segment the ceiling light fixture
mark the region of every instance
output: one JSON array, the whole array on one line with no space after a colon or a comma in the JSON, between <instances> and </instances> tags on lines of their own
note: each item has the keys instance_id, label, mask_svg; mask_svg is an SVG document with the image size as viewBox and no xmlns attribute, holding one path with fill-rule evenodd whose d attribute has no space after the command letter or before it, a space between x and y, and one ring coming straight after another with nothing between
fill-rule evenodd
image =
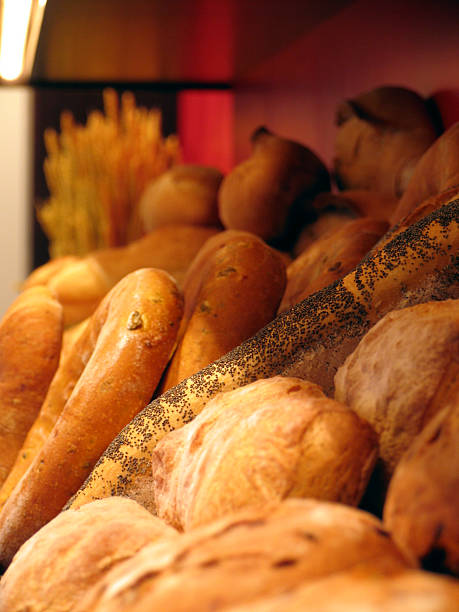
<instances>
[{"instance_id":1,"label":"ceiling light fixture","mask_svg":"<svg viewBox=\"0 0 459 612\"><path fill-rule=\"evenodd\" d=\"M28 78L31 74L44 12L47 0L2 0L0 56L0 78L9 81Z\"/></svg>"}]
</instances>

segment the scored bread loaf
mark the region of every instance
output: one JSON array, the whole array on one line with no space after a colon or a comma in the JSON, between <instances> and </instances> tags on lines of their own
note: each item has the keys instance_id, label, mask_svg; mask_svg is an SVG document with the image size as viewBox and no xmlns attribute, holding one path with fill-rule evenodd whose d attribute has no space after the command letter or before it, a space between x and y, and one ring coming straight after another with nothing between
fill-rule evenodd
<instances>
[{"instance_id":1,"label":"scored bread loaf","mask_svg":"<svg viewBox=\"0 0 459 612\"><path fill-rule=\"evenodd\" d=\"M142 547L155 541L164 536L172 537L175 533L173 529L132 500L119 497L111 497L91 503L76 511L64 511L42 528L21 547L0 582L0 609L11 612L23 610L30 612L67 612L73 610L82 596L107 573L117 565L135 555Z\"/></svg>"},{"instance_id":2,"label":"scored bread loaf","mask_svg":"<svg viewBox=\"0 0 459 612\"><path fill-rule=\"evenodd\" d=\"M457 279L457 252L459 248L459 200L453 200L398 235L395 239L365 257L355 270L336 283L314 294L278 317L249 339L215 362L168 391L147 406L112 442L85 483L69 504L74 507L111 494L127 495L147 504L151 501L151 496L142 494L151 486L151 453L158 441L170 430L180 427L199 413L210 398L220 391L230 390L258 379L280 374L299 377L319 384L328 396L333 394L333 376L365 333L390 310L434 299L459 298Z\"/></svg>"},{"instance_id":3,"label":"scored bread loaf","mask_svg":"<svg viewBox=\"0 0 459 612\"><path fill-rule=\"evenodd\" d=\"M291 498L273 507L236 513L207 525L145 547L136 555L107 574L81 601L76 610L87 612L136 612L142 610L172 610L179 612L226 609L231 604L254 601L259 597L278 593L341 570L360 566L383 572L393 572L412 566L412 561L400 553L378 519L362 511L339 504Z\"/></svg>"},{"instance_id":4,"label":"scored bread loaf","mask_svg":"<svg viewBox=\"0 0 459 612\"><path fill-rule=\"evenodd\" d=\"M184 281L185 310L182 325L183 333L161 384L161 391L167 390L214 361L254 334L274 318L285 288L286 278L285 265L282 256L258 237L247 232L229 230L221 232L207 241L194 260Z\"/></svg>"},{"instance_id":5,"label":"scored bread loaf","mask_svg":"<svg viewBox=\"0 0 459 612\"><path fill-rule=\"evenodd\" d=\"M402 455L420 431L442 407L444 401L443 390L452 367L456 364L459 352L459 300L446 300L437 302L428 302L389 313L364 336L355 350L348 357L335 376L335 398L349 406L372 425L379 438L380 466L386 486Z\"/></svg>"},{"instance_id":6,"label":"scored bread loaf","mask_svg":"<svg viewBox=\"0 0 459 612\"><path fill-rule=\"evenodd\" d=\"M82 484L103 451L114 437L151 398L173 350L183 311L183 299L173 278L163 271L148 268L137 270L124 277L105 297L88 324L89 332L96 340L89 358L51 433L28 469L5 503L0 514L0 563L8 565L17 549L42 526L57 515L67 501Z\"/></svg>"},{"instance_id":7,"label":"scored bread loaf","mask_svg":"<svg viewBox=\"0 0 459 612\"><path fill-rule=\"evenodd\" d=\"M62 308L50 290L45 287L34 287L25 291L16 298L5 313L0 322L0 485L5 481L15 461L28 432L36 417L58 365L62 340L63 326Z\"/></svg>"},{"instance_id":8,"label":"scored bread loaf","mask_svg":"<svg viewBox=\"0 0 459 612\"><path fill-rule=\"evenodd\" d=\"M110 248L99 250L77 259L68 258L60 268L56 261L52 261L35 271L24 283L24 289L46 278L46 282L64 308L64 320L66 325L72 325L90 316L107 292L126 275L138 269L148 267L160 269L169 273L181 288L186 271L197 253L206 240L220 231L216 228L182 224L160 227L141 238L124 247ZM51 266L53 274L46 274L45 266Z\"/></svg>"},{"instance_id":9,"label":"scored bread loaf","mask_svg":"<svg viewBox=\"0 0 459 612\"><path fill-rule=\"evenodd\" d=\"M459 497L459 357L456 353L454 382L446 393L451 399L414 440L399 462L389 486L383 515L385 523L399 545L413 554L426 569L451 573L459 577L459 523L458 519Z\"/></svg>"},{"instance_id":10,"label":"scored bread loaf","mask_svg":"<svg viewBox=\"0 0 459 612\"><path fill-rule=\"evenodd\" d=\"M153 450L153 495L158 516L177 528L187 530L244 508L259 507L290 497L307 497L358 505L378 456L376 437L370 426L345 406L326 397L317 385L292 377L274 377L260 380L230 392L218 394L191 423L165 436Z\"/></svg>"}]
</instances>

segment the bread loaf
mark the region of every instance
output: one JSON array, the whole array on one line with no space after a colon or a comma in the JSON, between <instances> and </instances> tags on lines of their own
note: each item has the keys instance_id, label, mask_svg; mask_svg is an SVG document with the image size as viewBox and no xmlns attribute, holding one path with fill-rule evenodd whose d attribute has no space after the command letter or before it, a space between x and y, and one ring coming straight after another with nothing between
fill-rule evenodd
<instances>
[{"instance_id":1,"label":"bread loaf","mask_svg":"<svg viewBox=\"0 0 459 612\"><path fill-rule=\"evenodd\" d=\"M452 399L430 422L414 440L400 460L390 483L384 508L384 521L398 543L416 557L425 568L430 570L452 573L459 577L459 525L457 513L459 505L459 360L456 352L454 382L446 393Z\"/></svg>"},{"instance_id":2,"label":"bread loaf","mask_svg":"<svg viewBox=\"0 0 459 612\"><path fill-rule=\"evenodd\" d=\"M456 612L459 598L459 583L451 578L417 570L406 570L395 573L385 573L359 568L355 570L339 572L310 583L296 587L278 595L244 605L225 608L225 612L304 612L308 610L318 612Z\"/></svg>"},{"instance_id":3,"label":"bread loaf","mask_svg":"<svg viewBox=\"0 0 459 612\"><path fill-rule=\"evenodd\" d=\"M16 459L26 436L38 413L58 364L62 339L63 325L62 308L53 295L46 287L34 287L25 291L16 298L7 310L0 322L0 485L4 482Z\"/></svg>"},{"instance_id":4,"label":"bread loaf","mask_svg":"<svg viewBox=\"0 0 459 612\"><path fill-rule=\"evenodd\" d=\"M459 246L459 199L453 201L419 221L382 248L364 259L359 266L340 281L314 294L287 312L283 313L254 336L226 355L165 393L142 411L117 437L104 454L83 486L71 502L72 507L112 494L127 495L147 504L152 500L143 494L150 487L151 455L156 443L168 432L191 420L217 392L233 389L258 379L280 374L300 377L320 385L328 396L333 393L333 379L337 369L354 349L367 330L392 309L431 300L434 293L438 300L458 294L457 277L457 253Z\"/></svg>"},{"instance_id":5,"label":"bread loaf","mask_svg":"<svg viewBox=\"0 0 459 612\"><path fill-rule=\"evenodd\" d=\"M180 288L187 270L193 259L206 240L218 232L217 228L193 226L181 224L157 228L144 237L137 240L124 247L101 249L75 261L67 259L61 267L54 261L44 265L52 267L53 274L46 274L44 269L35 271L29 280L25 281L24 287L27 287L38 278L46 278L48 287L55 293L64 310L65 325L72 325L91 315L106 293L126 275L139 268L150 267L164 270L173 276Z\"/></svg>"},{"instance_id":6,"label":"bread loaf","mask_svg":"<svg viewBox=\"0 0 459 612\"><path fill-rule=\"evenodd\" d=\"M310 150L297 142L282 138L263 127L257 129L252 136L253 149L250 157L238 165L224 177L218 194L220 219L226 229L237 229L251 232L268 241L284 241L292 231L296 233L298 222L302 223L304 214L310 208L312 199L319 191L328 191L330 187L329 174L323 162Z\"/></svg>"},{"instance_id":7,"label":"bread loaf","mask_svg":"<svg viewBox=\"0 0 459 612\"><path fill-rule=\"evenodd\" d=\"M346 407L326 397L317 385L293 377L274 377L260 380L230 392L218 394L191 423L165 436L153 450L153 491L156 510L159 516L175 527L186 530L245 508L259 508L288 497L307 497L358 505L377 457L376 437L371 428Z\"/></svg>"},{"instance_id":8,"label":"bread loaf","mask_svg":"<svg viewBox=\"0 0 459 612\"><path fill-rule=\"evenodd\" d=\"M283 312L304 299L316 291L325 287L340 279L353 270L362 259L383 235L388 228L388 224L384 221L380 221L369 218L361 218L349 222L314 242L299 255L287 268L287 285L278 312Z\"/></svg>"},{"instance_id":9,"label":"bread loaf","mask_svg":"<svg viewBox=\"0 0 459 612\"><path fill-rule=\"evenodd\" d=\"M98 337L89 323L89 318L72 328L73 338L69 340L67 336L70 328L63 333L64 342L58 367L49 387L38 414L29 430L7 477L0 488L0 510L6 501L46 442L49 436L86 365L94 349Z\"/></svg>"},{"instance_id":10,"label":"bread loaf","mask_svg":"<svg viewBox=\"0 0 459 612\"><path fill-rule=\"evenodd\" d=\"M193 262L184 281L185 312L182 324L183 333L161 386L161 391L167 390L211 363L254 334L274 318L285 288L286 278L285 265L281 255L256 236L247 232L229 230L218 234L206 242Z\"/></svg>"},{"instance_id":11,"label":"bread loaf","mask_svg":"<svg viewBox=\"0 0 459 612\"><path fill-rule=\"evenodd\" d=\"M112 497L89 504L80 510L61 513L41 529L22 546L0 582L0 609L11 612L23 610L30 612L66 612L74 609L83 595L107 573L119 564L136 554L142 547L155 541L164 536L173 537L174 530L133 501L125 498Z\"/></svg>"},{"instance_id":12,"label":"bread loaf","mask_svg":"<svg viewBox=\"0 0 459 612\"><path fill-rule=\"evenodd\" d=\"M111 290L94 314L89 324L90 334L97 338L91 355L50 435L26 473L7 500L0 514L0 562L7 565L19 547L42 526L56 516L66 502L84 481L101 454L113 438L151 398L173 349L183 310L182 298L173 279L164 271L147 268L138 270L128 275Z\"/></svg>"},{"instance_id":13,"label":"bread loaf","mask_svg":"<svg viewBox=\"0 0 459 612\"><path fill-rule=\"evenodd\" d=\"M336 112L336 122L338 127L335 144L334 174L340 189L370 189L397 198L403 194L419 159L435 140L437 132L424 99L414 91L402 87L384 86L363 93L340 104Z\"/></svg>"},{"instance_id":14,"label":"bread loaf","mask_svg":"<svg viewBox=\"0 0 459 612\"><path fill-rule=\"evenodd\" d=\"M402 197L392 216L392 224L398 223L428 198L455 187L459 190L459 122L454 124L438 138L432 144L425 152L417 164L412 176Z\"/></svg>"},{"instance_id":15,"label":"bread loaf","mask_svg":"<svg viewBox=\"0 0 459 612\"><path fill-rule=\"evenodd\" d=\"M439 302L429 302L389 313L364 336L358 346L339 369L335 377L335 398L351 407L363 419L371 423L378 436L381 467L386 485L398 462L416 436L438 410L442 408L442 389L449 370L457 361L459 353L459 300L446 300Z\"/></svg>"},{"instance_id":16,"label":"bread loaf","mask_svg":"<svg viewBox=\"0 0 459 612\"><path fill-rule=\"evenodd\" d=\"M240 512L173 538L164 538L155 544L144 547L138 554L109 573L91 590L76 609L82 612L136 612L142 610L170 610L188 612L207 610L225 610L227 606L244 602L249 603L262 596L277 594L335 572L357 566L370 568L374 571L395 571L411 566L411 561L399 553L379 520L361 511L338 504L291 498L273 509Z\"/></svg>"},{"instance_id":17,"label":"bread loaf","mask_svg":"<svg viewBox=\"0 0 459 612\"><path fill-rule=\"evenodd\" d=\"M138 205L139 214L144 230L149 232L163 225L178 224L219 227L220 223L218 213L218 205L217 196L223 175L218 169L207 166L192 164L177 164L159 176L146 186Z\"/></svg>"}]
</instances>

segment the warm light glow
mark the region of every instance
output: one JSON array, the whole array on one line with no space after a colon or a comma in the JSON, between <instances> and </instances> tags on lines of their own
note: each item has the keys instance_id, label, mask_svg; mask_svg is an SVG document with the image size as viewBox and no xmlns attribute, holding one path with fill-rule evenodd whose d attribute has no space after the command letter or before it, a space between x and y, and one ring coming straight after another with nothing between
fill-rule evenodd
<instances>
[{"instance_id":1,"label":"warm light glow","mask_svg":"<svg viewBox=\"0 0 459 612\"><path fill-rule=\"evenodd\" d=\"M31 10L32 0L4 0L3 7L1 39L0 54L0 76L7 80L13 80L18 78L22 73L24 61L24 54Z\"/></svg>"}]
</instances>

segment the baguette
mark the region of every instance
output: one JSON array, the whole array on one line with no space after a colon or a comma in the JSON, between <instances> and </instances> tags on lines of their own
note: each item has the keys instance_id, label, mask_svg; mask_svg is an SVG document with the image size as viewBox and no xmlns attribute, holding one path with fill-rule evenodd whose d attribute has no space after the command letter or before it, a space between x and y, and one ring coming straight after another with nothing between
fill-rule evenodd
<instances>
[{"instance_id":1,"label":"baguette","mask_svg":"<svg viewBox=\"0 0 459 612\"><path fill-rule=\"evenodd\" d=\"M161 227L124 247L101 249L74 261L68 257L61 268L55 260L44 265L56 270L55 274L46 275L44 270L37 269L24 284L25 288L38 277L45 278L47 286L54 292L64 309L64 320L66 326L72 325L90 316L107 292L126 275L139 268L150 267L164 270L173 276L180 289L187 269L203 244L220 230L216 228L195 226L182 224Z\"/></svg>"},{"instance_id":2,"label":"baguette","mask_svg":"<svg viewBox=\"0 0 459 612\"><path fill-rule=\"evenodd\" d=\"M149 268L138 270L128 275L113 288L94 314L89 324L89 333L97 337L90 357L54 428L26 473L7 500L0 514L0 562L7 565L19 547L41 527L59 513L65 503L84 481L102 452L114 437L151 398L173 349L183 310L183 299L173 279L165 272Z\"/></svg>"},{"instance_id":3,"label":"baguette","mask_svg":"<svg viewBox=\"0 0 459 612\"><path fill-rule=\"evenodd\" d=\"M0 510L45 443L62 411L92 353L97 337L92 331L89 325L89 318L74 327L64 331L63 338L63 344L59 366L49 386L48 390L37 417L30 428L10 471L0 490ZM70 330L72 330L73 338L68 338Z\"/></svg>"},{"instance_id":4,"label":"baguette","mask_svg":"<svg viewBox=\"0 0 459 612\"><path fill-rule=\"evenodd\" d=\"M0 484L4 482L15 461L24 440L38 413L58 364L62 338L63 325L62 308L50 291L44 287L33 287L18 296L7 310L0 323Z\"/></svg>"},{"instance_id":5,"label":"baguette","mask_svg":"<svg viewBox=\"0 0 459 612\"><path fill-rule=\"evenodd\" d=\"M114 494L130 496L146 504L151 500L143 491L151 485L151 455L156 443L168 432L191 420L218 391L230 390L258 379L280 374L300 377L320 385L328 395L333 395L333 379L337 369L356 346L367 330L390 310L430 300L433 293L439 298L458 297L459 200L454 200L407 229L386 245L365 258L356 269L341 280L311 296L278 317L255 335L218 360L165 393L149 405L120 433L100 459L92 473L70 503L69 507L77 507L89 501Z\"/></svg>"}]
</instances>

